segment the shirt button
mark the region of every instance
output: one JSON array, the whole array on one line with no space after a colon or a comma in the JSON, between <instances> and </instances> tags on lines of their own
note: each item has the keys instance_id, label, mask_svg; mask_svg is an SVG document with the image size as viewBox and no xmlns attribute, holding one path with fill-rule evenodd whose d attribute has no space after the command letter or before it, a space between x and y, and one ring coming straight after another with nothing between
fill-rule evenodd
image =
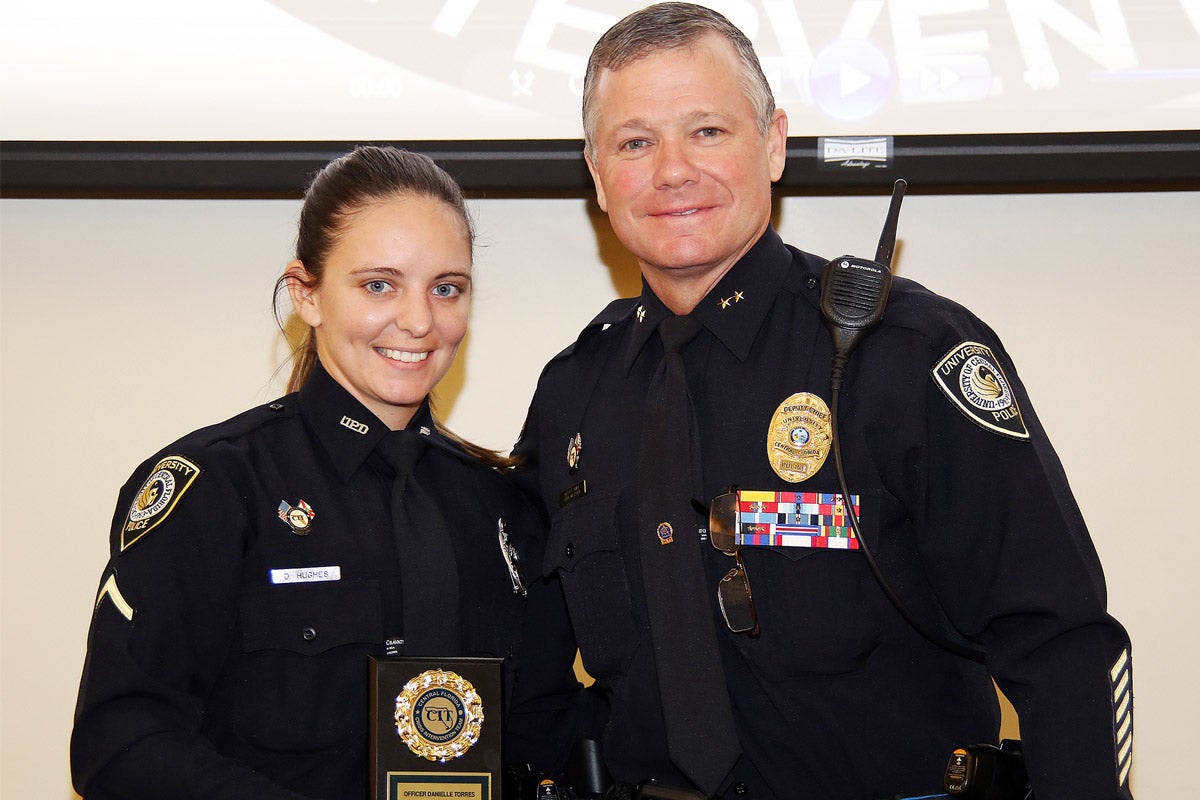
<instances>
[{"instance_id":1,"label":"shirt button","mask_svg":"<svg viewBox=\"0 0 1200 800\"><path fill-rule=\"evenodd\" d=\"M815 277L809 276L806 282L807 288L812 289L818 288L819 284L819 280Z\"/></svg>"},{"instance_id":2,"label":"shirt button","mask_svg":"<svg viewBox=\"0 0 1200 800\"><path fill-rule=\"evenodd\" d=\"M565 546L564 551L566 558L573 558L574 550L573 543L568 542Z\"/></svg>"},{"instance_id":3,"label":"shirt button","mask_svg":"<svg viewBox=\"0 0 1200 800\"><path fill-rule=\"evenodd\" d=\"M744 783L738 782L731 787L734 794L741 796L748 794L748 788Z\"/></svg>"},{"instance_id":4,"label":"shirt button","mask_svg":"<svg viewBox=\"0 0 1200 800\"><path fill-rule=\"evenodd\" d=\"M311 627L307 627L302 630L302 638L306 641L312 642L316 638L317 634L316 630Z\"/></svg>"}]
</instances>

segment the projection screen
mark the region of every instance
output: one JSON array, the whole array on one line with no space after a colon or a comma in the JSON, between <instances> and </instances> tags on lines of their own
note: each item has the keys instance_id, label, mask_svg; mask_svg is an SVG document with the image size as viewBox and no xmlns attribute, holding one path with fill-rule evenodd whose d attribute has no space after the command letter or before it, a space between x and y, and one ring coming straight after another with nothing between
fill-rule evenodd
<instances>
[{"instance_id":1,"label":"projection screen","mask_svg":"<svg viewBox=\"0 0 1200 800\"><path fill-rule=\"evenodd\" d=\"M65 0L53 3L7 2L0 37L3 181L10 188L96 183L199 188L227 177L242 188L283 189L294 174L358 142L407 142L446 161L469 186L571 188L586 181L579 153L581 77L592 42L615 20L645 3L604 0L217 0L168 3L130 0L102 3ZM789 180L836 184L887 182L898 167L922 168L936 181L1195 181L1200 174L1200 0L708 0L750 35L790 125Z\"/></svg>"}]
</instances>

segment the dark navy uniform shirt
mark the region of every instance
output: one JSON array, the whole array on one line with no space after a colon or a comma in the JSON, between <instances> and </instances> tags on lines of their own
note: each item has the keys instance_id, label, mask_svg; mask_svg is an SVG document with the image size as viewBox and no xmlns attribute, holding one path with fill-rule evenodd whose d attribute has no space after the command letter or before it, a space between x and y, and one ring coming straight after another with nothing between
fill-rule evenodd
<instances>
[{"instance_id":1,"label":"dark navy uniform shirt","mask_svg":"<svg viewBox=\"0 0 1200 800\"><path fill-rule=\"evenodd\" d=\"M71 748L74 784L89 800L151 798L363 798L367 796L368 655L406 654L399 589L401 555L395 549L389 503L393 472L374 450L388 429L318 365L302 391L184 437L145 462L121 491L112 529L111 553L92 620ZM511 688L526 606L540 602L538 619L551 619L558 592L535 578L545 531L540 515L508 479L440 435L425 404L407 427L429 437L414 476L439 502L454 544L460 595L434 598L433 605L458 603L462 644L458 655L504 657ZM516 595L497 529L501 519L520 557L530 597ZM574 687L570 651L557 666L540 659L539 666ZM524 736L515 757L537 760L536 738Z\"/></svg>"},{"instance_id":2,"label":"dark navy uniform shirt","mask_svg":"<svg viewBox=\"0 0 1200 800\"><path fill-rule=\"evenodd\" d=\"M734 561L703 542L713 619L744 753L723 788L726 797L820 800L860 800L940 793L943 772L954 747L996 741L1000 717L991 675L1019 710L1025 752L1038 797L1071 800L1127 799L1130 734L1129 640L1107 612L1102 568L1062 470L1003 346L991 330L963 308L897 277L883 322L854 351L840 395L841 445L850 493L860 495L863 531L889 581L915 615L948 639L986 652L986 666L951 653L919 635L886 599L859 550L790 546L741 547L761 626L759 638L729 632L719 611L715 586ZM649 778L686 786L667 758L643 588L637 534L634 487L644 393L662 354L654 326L669 312L647 287L638 299L618 301L544 370L517 452L528 459L520 477L543 501L552 519L544 570L561 576L584 665L612 704L602 746L616 780L633 783ZM683 353L703 456L694 498L706 503L729 487L770 492L839 492L832 453L812 476L798 483L781 479L768 457L773 416L788 397L806 391L829 403L832 340L819 311L821 260L787 246L770 230L693 311L706 327ZM708 522L697 515L697 536Z\"/></svg>"}]
</instances>

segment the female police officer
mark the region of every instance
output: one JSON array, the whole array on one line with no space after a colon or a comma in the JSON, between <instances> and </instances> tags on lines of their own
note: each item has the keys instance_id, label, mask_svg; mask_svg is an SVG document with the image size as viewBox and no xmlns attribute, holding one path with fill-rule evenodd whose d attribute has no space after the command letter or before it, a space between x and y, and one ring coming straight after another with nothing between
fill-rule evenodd
<instances>
[{"instance_id":1,"label":"female police officer","mask_svg":"<svg viewBox=\"0 0 1200 800\"><path fill-rule=\"evenodd\" d=\"M430 416L429 393L446 373L467 330L474 232L455 181L426 157L396 149L368 147L339 159L320 172L306 192L295 257L280 280L309 329L284 398L182 438L145 461L121 491L111 534L111 551L93 615L71 747L74 785L86 798L358 798L367 794L367 664L369 655L489 655L516 659L526 598L520 562L539 564L540 523L498 469L500 458L451 436Z\"/></svg>"}]
</instances>

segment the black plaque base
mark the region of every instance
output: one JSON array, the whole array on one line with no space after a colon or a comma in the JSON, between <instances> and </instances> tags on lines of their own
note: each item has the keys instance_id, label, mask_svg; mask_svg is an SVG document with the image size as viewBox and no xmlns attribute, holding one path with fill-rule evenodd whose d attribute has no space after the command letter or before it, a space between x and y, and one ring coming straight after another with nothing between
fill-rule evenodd
<instances>
[{"instance_id":1,"label":"black plaque base","mask_svg":"<svg viewBox=\"0 0 1200 800\"><path fill-rule=\"evenodd\" d=\"M373 800L503 800L501 781L502 764L501 751L503 714L501 704L503 659L493 658L421 658L399 657L370 659L370 765Z\"/></svg>"}]
</instances>

